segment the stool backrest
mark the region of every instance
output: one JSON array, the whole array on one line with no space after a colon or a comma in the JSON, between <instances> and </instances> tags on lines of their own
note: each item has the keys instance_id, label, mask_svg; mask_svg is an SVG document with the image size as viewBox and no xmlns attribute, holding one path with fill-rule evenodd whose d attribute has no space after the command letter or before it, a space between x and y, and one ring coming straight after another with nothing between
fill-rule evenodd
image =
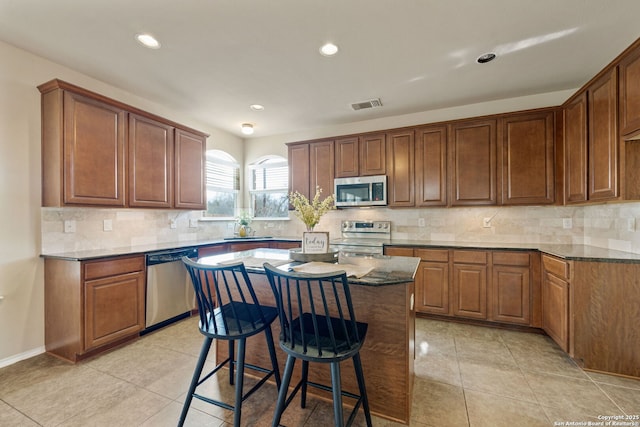
<instances>
[{"instance_id":1,"label":"stool backrest","mask_svg":"<svg viewBox=\"0 0 640 427\"><path fill-rule=\"evenodd\" d=\"M237 263L224 265L211 265L201 264L187 257L183 257L182 260L186 267L192 280L199 312L201 329L213 335L227 336L232 335L242 336L253 332L266 323L265 317L260 307L258 299L244 265L241 261Z\"/></svg>"},{"instance_id":2,"label":"stool backrest","mask_svg":"<svg viewBox=\"0 0 640 427\"><path fill-rule=\"evenodd\" d=\"M264 268L277 301L281 327L280 343L285 351L324 358L355 352L360 348L366 332L356 320L348 282L345 271L328 274L308 274L282 271L265 262Z\"/></svg>"}]
</instances>

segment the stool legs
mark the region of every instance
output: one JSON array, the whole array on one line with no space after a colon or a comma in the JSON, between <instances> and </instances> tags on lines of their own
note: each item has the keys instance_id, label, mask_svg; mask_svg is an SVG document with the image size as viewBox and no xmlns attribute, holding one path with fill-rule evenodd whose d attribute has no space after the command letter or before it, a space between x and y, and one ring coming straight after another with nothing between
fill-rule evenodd
<instances>
[{"instance_id":1,"label":"stool legs","mask_svg":"<svg viewBox=\"0 0 640 427\"><path fill-rule=\"evenodd\" d=\"M272 421L272 427L278 427L283 413L285 409L288 390L296 360L295 358L289 355L286 362L282 380L279 390L278 395L277 402L275 410L274 417Z\"/></svg>"},{"instance_id":2,"label":"stool legs","mask_svg":"<svg viewBox=\"0 0 640 427\"><path fill-rule=\"evenodd\" d=\"M244 338L238 340L238 349L236 373L234 418L234 427L240 427L241 413L243 397L243 387L244 373L245 357L246 339Z\"/></svg>"},{"instance_id":3,"label":"stool legs","mask_svg":"<svg viewBox=\"0 0 640 427\"><path fill-rule=\"evenodd\" d=\"M277 359L275 347L272 333L271 328L267 328L265 331L268 349L271 361L277 388L279 391L281 383L281 379L279 367Z\"/></svg>"},{"instance_id":4,"label":"stool legs","mask_svg":"<svg viewBox=\"0 0 640 427\"><path fill-rule=\"evenodd\" d=\"M368 401L366 389L360 354L359 353L354 356L353 361L360 394L362 401L363 408L365 416L366 422L367 427L372 427L372 423Z\"/></svg>"},{"instance_id":5,"label":"stool legs","mask_svg":"<svg viewBox=\"0 0 640 427\"><path fill-rule=\"evenodd\" d=\"M183 426L196 388L211 346L213 339L208 337L205 337L196 366L189 389L187 393L180 418L178 424L179 427Z\"/></svg>"},{"instance_id":6,"label":"stool legs","mask_svg":"<svg viewBox=\"0 0 640 427\"><path fill-rule=\"evenodd\" d=\"M332 384L332 391L334 414L334 425L337 427L344 427L343 414L342 401L341 386L340 369L339 362L332 362L330 365L331 378Z\"/></svg>"}]
</instances>

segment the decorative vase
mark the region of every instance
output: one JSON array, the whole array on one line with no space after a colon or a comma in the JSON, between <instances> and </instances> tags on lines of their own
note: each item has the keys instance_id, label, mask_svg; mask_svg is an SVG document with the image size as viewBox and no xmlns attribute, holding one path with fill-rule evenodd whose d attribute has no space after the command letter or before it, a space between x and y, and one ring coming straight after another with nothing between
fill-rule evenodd
<instances>
[{"instance_id":1,"label":"decorative vase","mask_svg":"<svg viewBox=\"0 0 640 427\"><path fill-rule=\"evenodd\" d=\"M239 236L242 237L246 237L247 235L247 230L245 225L240 225L238 232Z\"/></svg>"}]
</instances>

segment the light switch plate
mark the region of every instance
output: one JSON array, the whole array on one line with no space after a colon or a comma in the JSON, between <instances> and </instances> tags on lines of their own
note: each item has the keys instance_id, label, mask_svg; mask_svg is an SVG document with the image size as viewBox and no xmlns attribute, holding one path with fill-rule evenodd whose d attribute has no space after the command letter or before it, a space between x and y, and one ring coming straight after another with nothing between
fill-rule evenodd
<instances>
[{"instance_id":1,"label":"light switch plate","mask_svg":"<svg viewBox=\"0 0 640 427\"><path fill-rule=\"evenodd\" d=\"M64 223L64 232L67 233L75 233L76 231L76 221L74 220L65 220Z\"/></svg>"},{"instance_id":2,"label":"light switch plate","mask_svg":"<svg viewBox=\"0 0 640 427\"><path fill-rule=\"evenodd\" d=\"M563 228L566 229L571 229L572 227L572 219L570 218L563 218Z\"/></svg>"},{"instance_id":3,"label":"light switch plate","mask_svg":"<svg viewBox=\"0 0 640 427\"><path fill-rule=\"evenodd\" d=\"M192 228L197 228L198 226L198 219L196 218L191 218L189 221L189 227Z\"/></svg>"},{"instance_id":4,"label":"light switch plate","mask_svg":"<svg viewBox=\"0 0 640 427\"><path fill-rule=\"evenodd\" d=\"M113 226L112 221L111 219L107 219L103 220L103 231L111 231L113 230Z\"/></svg>"}]
</instances>

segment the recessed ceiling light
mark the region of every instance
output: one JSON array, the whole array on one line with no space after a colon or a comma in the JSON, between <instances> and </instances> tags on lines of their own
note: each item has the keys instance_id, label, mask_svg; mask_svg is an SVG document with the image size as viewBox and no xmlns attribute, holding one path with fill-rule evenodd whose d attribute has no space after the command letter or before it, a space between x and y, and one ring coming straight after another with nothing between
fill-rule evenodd
<instances>
[{"instance_id":1,"label":"recessed ceiling light","mask_svg":"<svg viewBox=\"0 0 640 427\"><path fill-rule=\"evenodd\" d=\"M252 104L251 106L250 104L250 109L256 111L263 111L265 107L263 105L257 104Z\"/></svg>"},{"instance_id":2,"label":"recessed ceiling light","mask_svg":"<svg viewBox=\"0 0 640 427\"><path fill-rule=\"evenodd\" d=\"M494 53L486 53L477 58L477 62L481 64L487 63L495 59L496 58L496 54Z\"/></svg>"},{"instance_id":3,"label":"recessed ceiling light","mask_svg":"<svg viewBox=\"0 0 640 427\"><path fill-rule=\"evenodd\" d=\"M250 135L254 133L253 125L249 123L243 123L241 127L241 129L242 133L246 135Z\"/></svg>"},{"instance_id":4,"label":"recessed ceiling light","mask_svg":"<svg viewBox=\"0 0 640 427\"><path fill-rule=\"evenodd\" d=\"M338 51L338 46L332 43L327 43L320 47L320 53L324 56L331 56L335 55Z\"/></svg>"},{"instance_id":5,"label":"recessed ceiling light","mask_svg":"<svg viewBox=\"0 0 640 427\"><path fill-rule=\"evenodd\" d=\"M138 34L135 36L137 41L146 47L153 49L159 49L161 45L160 44L156 38L149 34Z\"/></svg>"}]
</instances>

